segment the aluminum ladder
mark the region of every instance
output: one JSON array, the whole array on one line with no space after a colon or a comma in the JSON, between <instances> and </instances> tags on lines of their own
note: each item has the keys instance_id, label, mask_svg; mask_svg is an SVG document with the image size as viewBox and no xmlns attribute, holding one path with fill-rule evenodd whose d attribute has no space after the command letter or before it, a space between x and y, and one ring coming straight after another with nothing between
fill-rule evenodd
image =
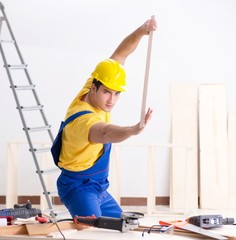
<instances>
[{"instance_id":1,"label":"aluminum ladder","mask_svg":"<svg viewBox=\"0 0 236 240\"><path fill-rule=\"evenodd\" d=\"M43 106L40 102L37 94L35 86L32 82L30 76L23 58L17 43L10 25L5 12L3 4L0 1L0 7L2 14L0 17L0 50L8 78L10 82L10 87L13 93L14 97L21 120L23 125L23 129L26 135L27 140L29 147L29 151L31 152L36 168L36 173L38 174L44 195L45 195L48 208L52 217L54 217L57 215L53 209L52 198L52 194L55 194L55 191L51 192L47 190L46 183L44 175L60 170L57 167L45 170L40 169L39 158L41 153L50 152L50 147L54 140L53 135L51 131L51 126L49 125L44 112ZM39 116L40 123L43 126L37 127L29 127L27 124L27 112L31 114L34 110ZM49 147L38 147L39 145L35 143L33 133L42 133L47 136L47 142L50 142ZM14 53L16 53L17 63L13 65L8 63L5 48L5 44L10 45L13 49ZM27 106L23 106L20 102L21 96L25 94L31 95L30 96L33 105ZM15 75L13 78L13 72L16 73L21 74L21 78L22 82L17 86L13 80L16 80ZM6 25L6 30L8 39L1 39L1 31L4 25Z\"/></svg>"}]
</instances>

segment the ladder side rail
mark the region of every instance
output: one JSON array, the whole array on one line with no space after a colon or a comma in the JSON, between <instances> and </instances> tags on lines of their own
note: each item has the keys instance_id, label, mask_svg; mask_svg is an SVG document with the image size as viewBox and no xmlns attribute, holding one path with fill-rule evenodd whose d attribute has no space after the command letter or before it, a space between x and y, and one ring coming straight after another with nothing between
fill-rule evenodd
<instances>
[{"instance_id":1,"label":"ladder side rail","mask_svg":"<svg viewBox=\"0 0 236 240\"><path fill-rule=\"evenodd\" d=\"M23 128L25 132L29 146L30 146L30 150L32 154L37 171L42 187L44 193L50 210L53 209L51 201L49 197L49 194L46 188L46 186L43 179L42 173L39 166L37 159L36 153L35 153L34 149L30 136L26 122L24 118L22 110L19 102L15 88L13 82L9 69L4 52L2 46L1 42L0 45L0 49L5 67L8 77L10 81L11 86L13 93L17 106L23 126ZM52 214L54 214L53 212Z\"/></svg>"},{"instance_id":2,"label":"ladder side rail","mask_svg":"<svg viewBox=\"0 0 236 240\"><path fill-rule=\"evenodd\" d=\"M11 37L14 42L14 44L15 46L20 59L21 64L24 65L25 65L24 60L18 46L18 44L17 44L12 30L6 15L4 9L2 9L3 16L5 21ZM30 84L32 84L31 81Z\"/></svg>"},{"instance_id":3,"label":"ladder side rail","mask_svg":"<svg viewBox=\"0 0 236 240\"><path fill-rule=\"evenodd\" d=\"M14 84L11 75L9 68L2 45L1 41L0 44L0 50L5 67L11 86L15 100L20 116L23 126L30 148L34 161L39 177L46 200L48 204L49 209L52 216L55 217L55 215L53 211L52 203L49 197L49 193L46 188L42 174L41 170L40 169L32 142L29 134L29 130L26 124L26 122L24 118L21 106L19 102ZM1 8L4 18L13 41L17 51L19 57L21 62L21 64L25 65L24 60L17 44L13 33L7 18L4 10L1 5ZM25 71L28 80L31 85L32 85L32 83L28 73L28 71ZM34 95L37 102L38 98L36 93L34 90ZM51 132L52 131L48 131L51 138L52 140L53 138ZM45 121L46 119L44 113L43 114ZM42 110L41 113L42 115Z\"/></svg>"},{"instance_id":4,"label":"ladder side rail","mask_svg":"<svg viewBox=\"0 0 236 240\"><path fill-rule=\"evenodd\" d=\"M3 10L4 8L4 7L2 3L1 1L0 4L0 9Z\"/></svg>"},{"instance_id":5,"label":"ladder side rail","mask_svg":"<svg viewBox=\"0 0 236 240\"><path fill-rule=\"evenodd\" d=\"M50 125L47 120L46 116L43 110L43 108L39 109L41 115L44 122L45 126ZM41 105L41 104L38 97L36 90L34 89L35 88L31 89L37 104L37 105ZM30 77L29 73L27 69L24 69L26 76L30 85L32 85L33 84ZM51 129L49 129L47 130L52 143L54 142L54 139ZM20 55L20 51L18 47L17 48L17 44L15 41L15 45L18 52Z\"/></svg>"},{"instance_id":6,"label":"ladder side rail","mask_svg":"<svg viewBox=\"0 0 236 240\"><path fill-rule=\"evenodd\" d=\"M34 150L32 142L29 136L29 134L28 130L25 130L26 136L27 136L28 144L29 144L31 153L33 157L36 168L36 173L38 174L41 184L43 191L43 195L44 193L50 212L52 217L55 217L53 210L52 202L49 196L50 194L47 189L43 177L42 172L39 165L36 154Z\"/></svg>"},{"instance_id":7,"label":"ladder side rail","mask_svg":"<svg viewBox=\"0 0 236 240\"><path fill-rule=\"evenodd\" d=\"M4 10L2 10L3 14L5 20L11 37L14 42L14 45L18 54L20 61L22 65L26 65L24 61L23 57L19 48L13 32L11 27L9 23L6 15ZM33 84L28 71L27 69L24 69L25 73L27 77L27 79L30 85L34 85ZM40 112L44 121L45 125L49 125L43 110L40 110ZM39 99L35 90L34 89L32 90L37 104L40 105L40 103ZM54 141L54 138L51 131L49 130L48 129L48 133L52 142Z\"/></svg>"},{"instance_id":8,"label":"ladder side rail","mask_svg":"<svg viewBox=\"0 0 236 240\"><path fill-rule=\"evenodd\" d=\"M21 110L21 106L19 102L15 88L11 75L7 62L4 51L2 45L1 41L0 43L0 50L4 64L4 66L6 70L8 78L10 82L10 84L14 97L17 107L18 110L23 124L24 129L27 129L26 123L24 119L23 114Z\"/></svg>"},{"instance_id":9,"label":"ladder side rail","mask_svg":"<svg viewBox=\"0 0 236 240\"><path fill-rule=\"evenodd\" d=\"M4 18L0 16L0 35L1 33L2 25L3 19Z\"/></svg>"},{"instance_id":10,"label":"ladder side rail","mask_svg":"<svg viewBox=\"0 0 236 240\"><path fill-rule=\"evenodd\" d=\"M48 121L44 112L43 108L39 109L39 110L45 125L51 125L48 122ZM36 101L37 105L41 105L41 101L40 103L38 95L35 89L33 87L32 92ZM31 78L27 69L24 69L27 79L30 85L32 85L33 84ZM54 138L52 133L50 129L47 130L52 143L54 142ZM21 55L21 53L16 41L15 40L15 44L14 44L19 55L20 57ZM22 56L21 59L23 60Z\"/></svg>"},{"instance_id":11,"label":"ladder side rail","mask_svg":"<svg viewBox=\"0 0 236 240\"><path fill-rule=\"evenodd\" d=\"M4 64L10 84L13 94L17 107L19 113L23 126L23 130L25 131L28 142L29 143L31 152L33 153L34 151L33 145L32 145L28 129L26 122L24 118L22 109L19 101L18 98L16 91L15 86L13 82L12 78L8 65L4 51L2 45L1 41L0 44L0 50ZM41 169L36 169L39 170Z\"/></svg>"}]
</instances>

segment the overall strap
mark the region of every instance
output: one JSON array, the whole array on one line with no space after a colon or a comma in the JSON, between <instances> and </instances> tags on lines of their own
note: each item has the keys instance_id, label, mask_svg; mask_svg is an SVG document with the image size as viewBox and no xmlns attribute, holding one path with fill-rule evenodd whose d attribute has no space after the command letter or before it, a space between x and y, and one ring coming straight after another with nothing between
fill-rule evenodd
<instances>
[{"instance_id":1,"label":"overall strap","mask_svg":"<svg viewBox=\"0 0 236 240\"><path fill-rule=\"evenodd\" d=\"M76 118L82 115L87 114L92 112L90 111L85 110L85 111L78 112L74 114L67 118L63 124L63 128L70 122L74 120Z\"/></svg>"}]
</instances>

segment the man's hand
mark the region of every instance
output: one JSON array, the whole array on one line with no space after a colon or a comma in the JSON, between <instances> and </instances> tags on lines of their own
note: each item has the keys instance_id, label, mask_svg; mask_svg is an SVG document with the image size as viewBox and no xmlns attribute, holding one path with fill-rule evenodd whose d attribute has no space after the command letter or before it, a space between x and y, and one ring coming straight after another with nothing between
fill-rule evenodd
<instances>
[{"instance_id":1,"label":"man's hand","mask_svg":"<svg viewBox=\"0 0 236 240\"><path fill-rule=\"evenodd\" d=\"M149 107L146 114L145 113L144 124L144 128L146 125L150 120L152 116L153 110Z\"/></svg>"},{"instance_id":2,"label":"man's hand","mask_svg":"<svg viewBox=\"0 0 236 240\"><path fill-rule=\"evenodd\" d=\"M110 143L108 142L116 143L121 142L129 138L134 135L137 135L142 132L145 127L149 121L151 119L153 110L149 107L146 114L145 113L144 123L142 127L140 127L140 122L132 126L119 126L111 124L109 124L101 122L97 123L90 128L89 135L89 141L93 143Z\"/></svg>"},{"instance_id":3,"label":"man's hand","mask_svg":"<svg viewBox=\"0 0 236 240\"><path fill-rule=\"evenodd\" d=\"M110 57L110 58L120 62L123 66L127 58L137 47L142 37L149 34L150 31L155 31L157 28L157 23L155 19L154 18L148 20L129 35L123 40L114 52Z\"/></svg>"},{"instance_id":4,"label":"man's hand","mask_svg":"<svg viewBox=\"0 0 236 240\"><path fill-rule=\"evenodd\" d=\"M157 23L155 19L153 18L148 20L140 27L142 30L144 35L148 35L150 32L151 31L155 31L157 28Z\"/></svg>"}]
</instances>

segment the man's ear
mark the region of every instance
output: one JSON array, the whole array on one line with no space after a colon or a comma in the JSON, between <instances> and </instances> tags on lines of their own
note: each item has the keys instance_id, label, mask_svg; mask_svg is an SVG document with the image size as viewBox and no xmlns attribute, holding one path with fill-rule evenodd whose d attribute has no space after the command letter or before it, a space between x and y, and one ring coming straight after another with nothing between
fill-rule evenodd
<instances>
[{"instance_id":1,"label":"man's ear","mask_svg":"<svg viewBox=\"0 0 236 240\"><path fill-rule=\"evenodd\" d=\"M92 89L90 89L92 93L96 93L97 89L97 88L93 82L91 88Z\"/></svg>"}]
</instances>

